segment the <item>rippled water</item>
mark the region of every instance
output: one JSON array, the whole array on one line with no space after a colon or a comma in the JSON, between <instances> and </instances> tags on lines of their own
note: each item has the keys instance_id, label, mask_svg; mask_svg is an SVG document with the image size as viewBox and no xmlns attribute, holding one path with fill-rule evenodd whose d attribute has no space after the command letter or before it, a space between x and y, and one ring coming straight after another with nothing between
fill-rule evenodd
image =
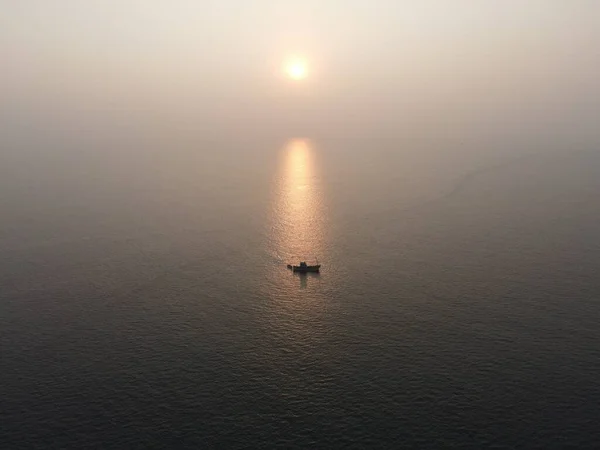
<instances>
[{"instance_id":1,"label":"rippled water","mask_svg":"<svg viewBox=\"0 0 600 450\"><path fill-rule=\"evenodd\" d=\"M388 448L417 447L594 448L600 438L596 420L600 416L599 273L600 265L600 155L594 153L534 152L525 157L468 151L434 152L435 144L292 139L285 143L155 145L144 150L23 152L5 156L1 171L0 283L2 448L162 447L231 448ZM324 266L321 274L299 275L287 271L285 263L316 256Z\"/></svg>"}]
</instances>

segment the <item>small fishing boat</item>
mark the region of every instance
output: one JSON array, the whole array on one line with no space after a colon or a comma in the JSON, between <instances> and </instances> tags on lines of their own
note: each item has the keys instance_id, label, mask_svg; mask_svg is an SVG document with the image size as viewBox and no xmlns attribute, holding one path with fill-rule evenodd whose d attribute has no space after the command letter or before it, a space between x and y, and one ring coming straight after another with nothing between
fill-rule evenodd
<instances>
[{"instance_id":1,"label":"small fishing boat","mask_svg":"<svg viewBox=\"0 0 600 450\"><path fill-rule=\"evenodd\" d=\"M294 272L304 273L311 272L319 272L321 266L322 265L318 264L318 260L315 265L309 265L306 261L302 261L297 265L288 264L286 267Z\"/></svg>"}]
</instances>

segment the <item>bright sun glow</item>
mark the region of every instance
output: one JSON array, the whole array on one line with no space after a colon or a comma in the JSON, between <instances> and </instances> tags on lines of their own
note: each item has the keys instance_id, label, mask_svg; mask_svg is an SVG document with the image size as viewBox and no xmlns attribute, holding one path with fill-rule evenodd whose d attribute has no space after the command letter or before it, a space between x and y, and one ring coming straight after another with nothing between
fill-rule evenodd
<instances>
[{"instance_id":1,"label":"bright sun glow","mask_svg":"<svg viewBox=\"0 0 600 450\"><path fill-rule=\"evenodd\" d=\"M285 71L288 76L294 80L300 80L304 79L307 75L307 66L305 61L298 59L294 59L287 62L285 66Z\"/></svg>"}]
</instances>

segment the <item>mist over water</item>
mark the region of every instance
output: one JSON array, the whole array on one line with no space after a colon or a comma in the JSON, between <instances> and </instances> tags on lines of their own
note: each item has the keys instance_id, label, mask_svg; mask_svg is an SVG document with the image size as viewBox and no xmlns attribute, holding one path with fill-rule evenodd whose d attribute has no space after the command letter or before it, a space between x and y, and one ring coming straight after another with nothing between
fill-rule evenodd
<instances>
[{"instance_id":1,"label":"mist over water","mask_svg":"<svg viewBox=\"0 0 600 450\"><path fill-rule=\"evenodd\" d=\"M5 2L0 20L0 50L7 61L0 84L0 324L3 368L0 377L3 448L153 447L248 448L430 447L593 448L598 439L598 331L600 187L598 52L600 11L593 1L441 1L221 2L105 1ZM292 54L307 59L307 78L301 81L287 79L280 64ZM317 257L323 266L321 274L293 275L285 264Z\"/></svg>"}]
</instances>

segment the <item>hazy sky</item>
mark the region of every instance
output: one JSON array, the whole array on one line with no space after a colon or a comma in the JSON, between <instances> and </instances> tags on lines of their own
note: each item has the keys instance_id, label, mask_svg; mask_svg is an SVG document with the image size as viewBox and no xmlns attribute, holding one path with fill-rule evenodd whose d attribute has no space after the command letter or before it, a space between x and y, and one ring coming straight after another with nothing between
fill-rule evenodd
<instances>
[{"instance_id":1,"label":"hazy sky","mask_svg":"<svg viewBox=\"0 0 600 450\"><path fill-rule=\"evenodd\" d=\"M44 118L60 113L129 115L186 124L202 129L222 131L240 129L341 135L349 128L373 133L391 132L405 126L481 121L571 126L575 124L593 134L600 105L600 4L598 0L131 0L0 0L0 51L3 63L0 79L3 118L24 121L31 115ZM291 55L302 55L309 64L309 78L295 83L282 76L282 63Z\"/></svg>"}]
</instances>

